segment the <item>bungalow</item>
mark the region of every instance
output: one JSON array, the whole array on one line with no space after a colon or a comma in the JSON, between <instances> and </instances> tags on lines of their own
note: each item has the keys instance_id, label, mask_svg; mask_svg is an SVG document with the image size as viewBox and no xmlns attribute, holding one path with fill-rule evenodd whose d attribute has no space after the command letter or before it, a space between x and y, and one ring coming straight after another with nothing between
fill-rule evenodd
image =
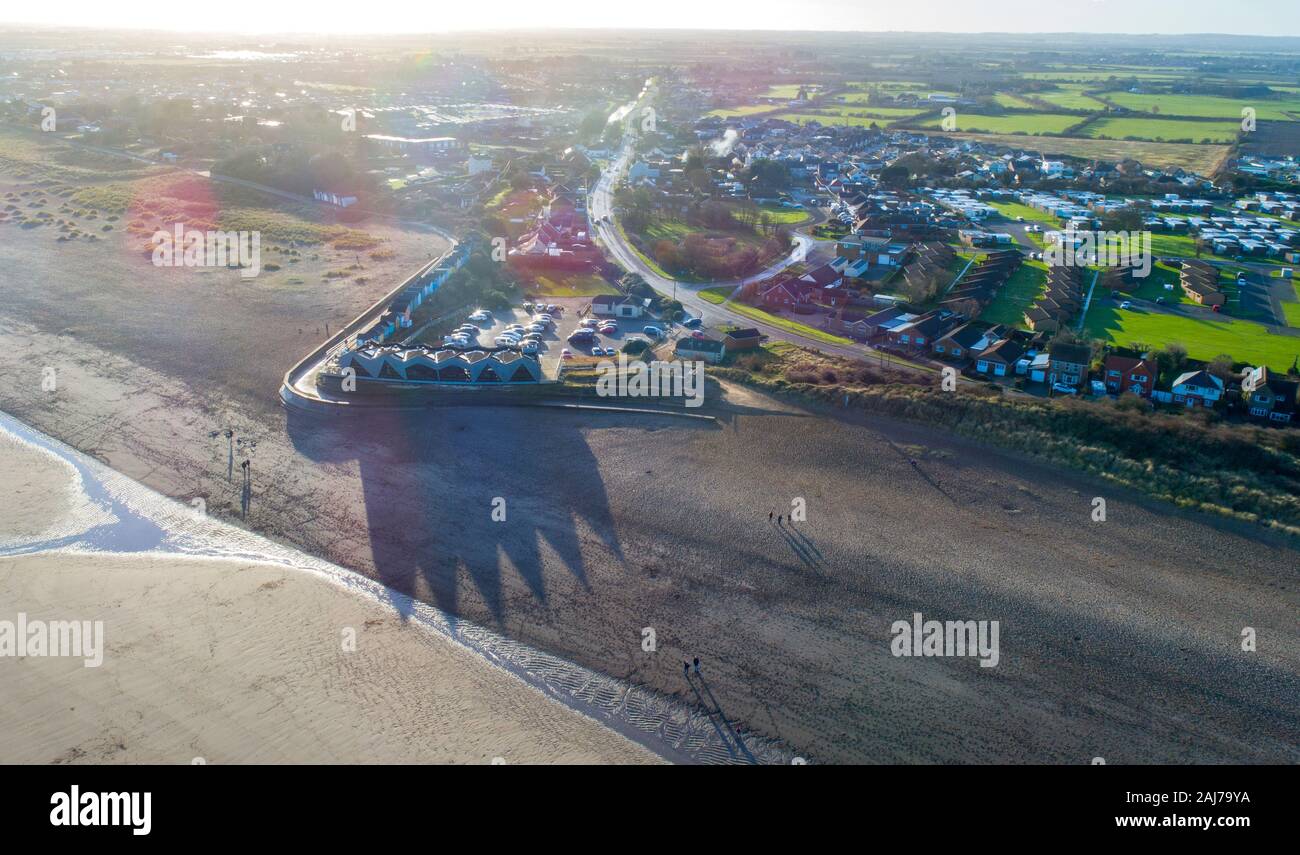
<instances>
[{"instance_id":1,"label":"bungalow","mask_svg":"<svg viewBox=\"0 0 1300 855\"><path fill-rule=\"evenodd\" d=\"M977 322L968 322L935 339L933 346L934 353L943 358L956 360L965 359L979 355L1004 337L1004 328L1000 326L990 326Z\"/></svg>"},{"instance_id":2,"label":"bungalow","mask_svg":"<svg viewBox=\"0 0 1300 855\"><path fill-rule=\"evenodd\" d=\"M885 331L885 339L892 346L904 348L929 348L935 338L945 333L954 323L956 316L949 312L941 311L933 311L925 314Z\"/></svg>"},{"instance_id":3,"label":"bungalow","mask_svg":"<svg viewBox=\"0 0 1300 855\"><path fill-rule=\"evenodd\" d=\"M1154 385L1158 372L1154 363L1142 355L1128 355L1120 353L1109 353L1106 358L1103 365L1104 382L1109 392L1116 394L1131 392L1145 398L1150 397L1154 389Z\"/></svg>"},{"instance_id":4,"label":"bungalow","mask_svg":"<svg viewBox=\"0 0 1300 855\"><path fill-rule=\"evenodd\" d=\"M674 349L674 353L677 358L684 360L701 360L710 364L717 364L726 356L726 346L724 342L717 339L686 337L677 340Z\"/></svg>"},{"instance_id":5,"label":"bungalow","mask_svg":"<svg viewBox=\"0 0 1300 855\"><path fill-rule=\"evenodd\" d=\"M1008 376L1015 374L1015 365L1023 353L1023 346L1013 338L1005 338L990 347L978 356L975 365L978 372L995 376Z\"/></svg>"},{"instance_id":6,"label":"bungalow","mask_svg":"<svg viewBox=\"0 0 1300 855\"><path fill-rule=\"evenodd\" d=\"M763 291L759 298L768 309L792 309L798 305L806 304L808 300L805 289L797 279L785 279Z\"/></svg>"},{"instance_id":7,"label":"bungalow","mask_svg":"<svg viewBox=\"0 0 1300 855\"><path fill-rule=\"evenodd\" d=\"M639 319L644 313L644 305L633 298L619 295L599 295L592 298L591 304L592 314L599 316Z\"/></svg>"},{"instance_id":8,"label":"bungalow","mask_svg":"<svg viewBox=\"0 0 1300 855\"><path fill-rule=\"evenodd\" d=\"M1201 406L1212 407L1222 398L1224 387L1223 380L1203 370L1195 370L1183 373L1174 380L1171 390L1173 401L1189 407Z\"/></svg>"}]
</instances>

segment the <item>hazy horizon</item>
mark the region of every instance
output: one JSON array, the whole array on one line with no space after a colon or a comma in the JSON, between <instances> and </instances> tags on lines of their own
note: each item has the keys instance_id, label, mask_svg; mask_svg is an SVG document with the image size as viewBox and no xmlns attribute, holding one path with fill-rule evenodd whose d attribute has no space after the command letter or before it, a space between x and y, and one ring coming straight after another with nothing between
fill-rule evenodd
<instances>
[{"instance_id":1,"label":"hazy horizon","mask_svg":"<svg viewBox=\"0 0 1300 855\"><path fill-rule=\"evenodd\" d=\"M306 14L301 8L272 7L252 0L232 0L217 7L174 5L161 14L157 5L131 0L107 6L87 0L69 0L7 12L0 27L28 26L233 35L325 35L392 36L447 33L558 30L700 30L926 34L1033 35L1037 34L1300 37L1300 5L1282 0L1246 0L1237 6L1238 13L1225 22L1222 4L1211 0L1189 0L1175 8L1156 0L1095 0L1069 8L1072 15L1049 16L1041 3L1030 0L1005 0L992 15L989 7L960 0L918 0L905 4L832 0L807 0L794 15L779 3L758 3L740 13L732 6L711 6L680 0L660 0L650 8L579 1L554 10L521 0L502 0L481 6L412 9L397 0L373 0L363 6L352 4L313 5Z\"/></svg>"}]
</instances>

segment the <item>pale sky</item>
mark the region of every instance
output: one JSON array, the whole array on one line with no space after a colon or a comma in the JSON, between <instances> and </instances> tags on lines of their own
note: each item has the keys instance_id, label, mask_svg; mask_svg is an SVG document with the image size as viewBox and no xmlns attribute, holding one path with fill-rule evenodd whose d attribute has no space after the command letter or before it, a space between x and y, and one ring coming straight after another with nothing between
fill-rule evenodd
<instances>
[{"instance_id":1,"label":"pale sky","mask_svg":"<svg viewBox=\"0 0 1300 855\"><path fill-rule=\"evenodd\" d=\"M215 3L180 0L51 0L25 3L13 1L0 14L0 23L207 32L370 34L541 28L649 28L959 32L1223 33L1286 36L1300 36L1300 0L882 0L746 0L742 2L710 2L698 0L562 0L553 3L542 0L321 0L219 0Z\"/></svg>"}]
</instances>

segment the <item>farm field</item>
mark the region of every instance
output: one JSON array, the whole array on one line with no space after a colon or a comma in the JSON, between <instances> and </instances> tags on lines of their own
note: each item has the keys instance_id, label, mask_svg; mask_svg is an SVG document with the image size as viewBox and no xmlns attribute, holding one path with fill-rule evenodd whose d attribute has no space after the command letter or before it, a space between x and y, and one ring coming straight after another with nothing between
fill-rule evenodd
<instances>
[{"instance_id":1,"label":"farm field","mask_svg":"<svg viewBox=\"0 0 1300 855\"><path fill-rule=\"evenodd\" d=\"M1102 95L1114 103L1127 109L1146 112L1156 111L1160 114L1172 116L1188 116L1241 119L1243 107L1254 107L1258 119L1269 120L1295 120L1300 114L1300 99L1294 98L1283 100L1249 99L1235 99L1213 96L1169 94L1142 94L1126 92L1107 92Z\"/></svg>"},{"instance_id":2,"label":"farm field","mask_svg":"<svg viewBox=\"0 0 1300 855\"><path fill-rule=\"evenodd\" d=\"M958 111L955 117L958 132L984 132L994 134L1058 134L1082 121L1082 117L1068 114L1036 113L1009 114L998 116ZM924 121L920 126L930 128L941 127L942 117L934 117Z\"/></svg>"},{"instance_id":3,"label":"farm field","mask_svg":"<svg viewBox=\"0 0 1300 855\"><path fill-rule=\"evenodd\" d=\"M1084 85L1072 86L1068 84L1061 84L1057 90L1030 93L1036 98L1064 109L1089 110L1101 110L1105 108L1104 104L1094 98L1083 93Z\"/></svg>"},{"instance_id":4,"label":"farm field","mask_svg":"<svg viewBox=\"0 0 1300 855\"><path fill-rule=\"evenodd\" d=\"M1300 352L1300 337L1273 334L1260 324L1205 312L1205 318L1137 309L1123 310L1107 299L1095 299L1086 318L1084 329L1085 336L1122 345L1138 344L1159 348L1172 343L1181 344L1193 359L1210 360L1221 354L1227 354L1237 360L1266 365L1281 372L1287 370Z\"/></svg>"},{"instance_id":5,"label":"farm field","mask_svg":"<svg viewBox=\"0 0 1300 855\"><path fill-rule=\"evenodd\" d=\"M873 126L886 127L903 120L903 117L883 115L884 110L892 108L864 107L860 109L846 108L819 108L815 111L778 113L774 118L799 124L805 124L815 121L823 125L837 125L867 127ZM908 117L919 115L921 111L915 110L907 110L902 112Z\"/></svg>"},{"instance_id":6,"label":"farm field","mask_svg":"<svg viewBox=\"0 0 1300 855\"><path fill-rule=\"evenodd\" d=\"M1004 107L1016 109L1034 109L1035 105L1019 96L1012 93L996 93L994 97L995 102Z\"/></svg>"},{"instance_id":7,"label":"farm field","mask_svg":"<svg viewBox=\"0 0 1300 855\"><path fill-rule=\"evenodd\" d=\"M799 90L802 88L810 95L815 95L822 88L816 84L796 84L778 84L770 86L763 96L769 98L792 100L798 97Z\"/></svg>"},{"instance_id":8,"label":"farm field","mask_svg":"<svg viewBox=\"0 0 1300 855\"><path fill-rule=\"evenodd\" d=\"M718 109L711 111L706 115L721 118L733 118L765 113L780 109L780 105L770 104L759 104L757 105L745 105Z\"/></svg>"},{"instance_id":9,"label":"farm field","mask_svg":"<svg viewBox=\"0 0 1300 855\"><path fill-rule=\"evenodd\" d=\"M874 106L862 103L847 103L843 105L821 105L801 112L812 112L839 115L866 115L877 117L895 119L915 116L928 111L925 107L902 107Z\"/></svg>"},{"instance_id":10,"label":"farm field","mask_svg":"<svg viewBox=\"0 0 1300 855\"><path fill-rule=\"evenodd\" d=\"M1144 118L1121 118L1103 117L1092 122L1083 128L1083 133L1089 137L1122 140L1130 138L1154 141L1195 143L1230 143L1235 141L1241 129L1238 122L1209 122L1190 120Z\"/></svg>"}]
</instances>

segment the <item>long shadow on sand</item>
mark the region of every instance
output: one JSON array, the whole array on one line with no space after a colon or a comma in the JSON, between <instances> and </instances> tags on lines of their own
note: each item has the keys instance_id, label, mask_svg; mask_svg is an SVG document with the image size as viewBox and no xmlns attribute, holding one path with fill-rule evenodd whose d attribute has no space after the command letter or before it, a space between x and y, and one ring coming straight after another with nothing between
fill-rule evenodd
<instances>
[{"instance_id":1,"label":"long shadow on sand","mask_svg":"<svg viewBox=\"0 0 1300 855\"><path fill-rule=\"evenodd\" d=\"M458 587L462 577L468 577L498 623L505 617L507 605L506 573L518 573L537 602L547 604L546 566L563 566L584 589L589 589L583 548L605 548L619 564L624 559L608 497L593 454L583 435L582 428L633 423L603 414L593 423L575 414L531 408L446 407L423 410L368 410L326 417L289 411L288 431L297 450L315 461L358 466L365 507L366 531L362 533L370 547L376 578L396 591L433 604L452 616L460 613Z\"/></svg>"}]
</instances>

